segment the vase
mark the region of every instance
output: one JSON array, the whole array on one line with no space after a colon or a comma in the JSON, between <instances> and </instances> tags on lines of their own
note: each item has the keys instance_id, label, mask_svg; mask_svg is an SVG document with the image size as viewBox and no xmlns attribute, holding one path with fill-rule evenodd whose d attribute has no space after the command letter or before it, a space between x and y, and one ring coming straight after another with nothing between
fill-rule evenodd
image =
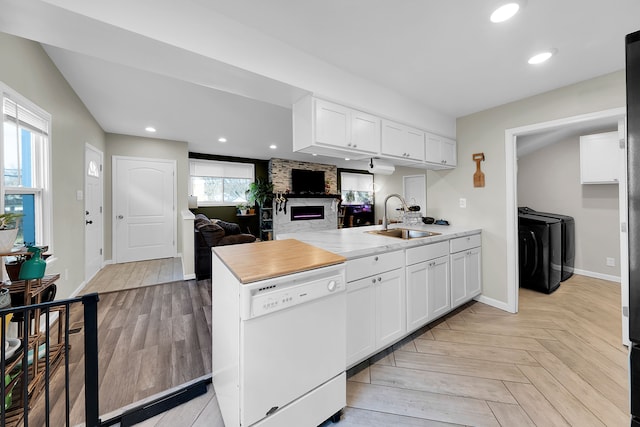
<instances>
[{"instance_id":1,"label":"vase","mask_svg":"<svg viewBox=\"0 0 640 427\"><path fill-rule=\"evenodd\" d=\"M46 266L46 261L43 260L41 256L41 249L37 247L28 247L28 251L34 253L31 257L23 263L20 269L19 278L21 280L26 280L39 279L43 277L45 272Z\"/></svg>"},{"instance_id":2,"label":"vase","mask_svg":"<svg viewBox=\"0 0 640 427\"><path fill-rule=\"evenodd\" d=\"M0 230L0 252L5 254L10 252L14 245L17 235L19 229L15 228L11 229Z\"/></svg>"},{"instance_id":3,"label":"vase","mask_svg":"<svg viewBox=\"0 0 640 427\"><path fill-rule=\"evenodd\" d=\"M5 262L5 267L8 276L11 281L15 281L19 280L19 274L23 261L8 261L10 262Z\"/></svg>"}]
</instances>

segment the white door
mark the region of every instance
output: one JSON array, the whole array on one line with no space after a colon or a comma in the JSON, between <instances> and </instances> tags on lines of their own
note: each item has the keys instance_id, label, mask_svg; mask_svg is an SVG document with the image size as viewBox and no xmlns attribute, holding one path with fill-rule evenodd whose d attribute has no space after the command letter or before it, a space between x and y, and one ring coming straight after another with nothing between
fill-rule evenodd
<instances>
[{"instance_id":1,"label":"white door","mask_svg":"<svg viewBox=\"0 0 640 427\"><path fill-rule=\"evenodd\" d=\"M113 156L113 183L114 259L116 263L172 257L176 255L175 241L176 231L175 195L176 190L175 177L176 162L170 160L136 158Z\"/></svg>"},{"instance_id":2,"label":"white door","mask_svg":"<svg viewBox=\"0 0 640 427\"><path fill-rule=\"evenodd\" d=\"M85 281L89 280L101 269L103 262L103 229L104 225L103 216L103 153L87 143L85 149L84 201L85 209Z\"/></svg>"},{"instance_id":3,"label":"white door","mask_svg":"<svg viewBox=\"0 0 640 427\"><path fill-rule=\"evenodd\" d=\"M411 176L403 176L403 195L407 204L420 206L420 211L424 217L426 214L426 175L415 175Z\"/></svg>"}]
</instances>

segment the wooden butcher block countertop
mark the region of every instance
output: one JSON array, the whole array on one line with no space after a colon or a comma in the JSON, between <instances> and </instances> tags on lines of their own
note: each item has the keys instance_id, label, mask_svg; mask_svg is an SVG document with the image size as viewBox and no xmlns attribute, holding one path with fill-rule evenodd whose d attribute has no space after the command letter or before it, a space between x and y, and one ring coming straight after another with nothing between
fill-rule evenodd
<instances>
[{"instance_id":1,"label":"wooden butcher block countertop","mask_svg":"<svg viewBox=\"0 0 640 427\"><path fill-rule=\"evenodd\" d=\"M213 251L238 279L242 283L248 283L336 264L344 263L347 258L294 239L282 240L268 241L253 243L214 247Z\"/></svg>"}]
</instances>

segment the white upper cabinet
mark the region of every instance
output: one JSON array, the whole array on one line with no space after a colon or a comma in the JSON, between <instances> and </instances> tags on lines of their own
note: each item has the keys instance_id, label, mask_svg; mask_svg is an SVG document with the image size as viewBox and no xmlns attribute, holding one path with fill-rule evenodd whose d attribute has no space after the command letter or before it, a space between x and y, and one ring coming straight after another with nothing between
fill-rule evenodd
<instances>
[{"instance_id":1,"label":"white upper cabinet","mask_svg":"<svg viewBox=\"0 0 640 427\"><path fill-rule=\"evenodd\" d=\"M409 161L408 163L424 161L424 132L398 123L386 120L382 120L382 139L381 154L400 158Z\"/></svg>"},{"instance_id":2,"label":"white upper cabinet","mask_svg":"<svg viewBox=\"0 0 640 427\"><path fill-rule=\"evenodd\" d=\"M457 164L456 141L451 139L427 133L425 136L425 148L426 146L425 160L429 165L430 168L436 169L455 168Z\"/></svg>"},{"instance_id":3,"label":"white upper cabinet","mask_svg":"<svg viewBox=\"0 0 640 427\"><path fill-rule=\"evenodd\" d=\"M358 155L363 158L379 152L380 144L380 119L372 115L337 104L330 102L310 97L305 97L293 106L294 141L293 148L297 151L340 157Z\"/></svg>"},{"instance_id":4,"label":"white upper cabinet","mask_svg":"<svg viewBox=\"0 0 640 427\"><path fill-rule=\"evenodd\" d=\"M454 140L430 134L418 129L362 111L308 95L293 105L293 151L298 152L361 160L376 156L385 159L393 164L432 169L454 168L456 164L456 144Z\"/></svg>"},{"instance_id":5,"label":"white upper cabinet","mask_svg":"<svg viewBox=\"0 0 640 427\"><path fill-rule=\"evenodd\" d=\"M623 166L623 151L620 147L618 131L582 136L580 136L580 171L582 184L617 184L619 180L619 171Z\"/></svg>"}]
</instances>

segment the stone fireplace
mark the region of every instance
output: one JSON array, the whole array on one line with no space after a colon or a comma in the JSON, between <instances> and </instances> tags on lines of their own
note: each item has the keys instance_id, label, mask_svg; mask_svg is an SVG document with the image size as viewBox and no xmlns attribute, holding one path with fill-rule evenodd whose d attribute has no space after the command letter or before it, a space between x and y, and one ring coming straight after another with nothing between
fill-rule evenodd
<instances>
[{"instance_id":1,"label":"stone fireplace","mask_svg":"<svg viewBox=\"0 0 640 427\"><path fill-rule=\"evenodd\" d=\"M289 197L287 196L286 213L284 211L284 206L280 206L274 201L273 230L275 239L279 234L337 229L338 219L338 201L334 196L309 198L305 197Z\"/></svg>"}]
</instances>

